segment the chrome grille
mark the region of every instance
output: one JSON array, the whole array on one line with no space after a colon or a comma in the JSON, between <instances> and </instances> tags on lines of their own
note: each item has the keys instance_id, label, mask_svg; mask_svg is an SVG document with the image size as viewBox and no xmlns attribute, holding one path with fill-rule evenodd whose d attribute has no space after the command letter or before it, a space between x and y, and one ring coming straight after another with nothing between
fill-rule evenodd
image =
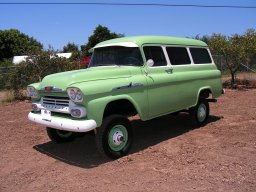
<instances>
[{"instance_id":1,"label":"chrome grille","mask_svg":"<svg viewBox=\"0 0 256 192\"><path fill-rule=\"evenodd\" d=\"M56 97L50 96L46 96L42 98L43 104L46 105L62 106L68 107L69 105L69 98L67 97Z\"/></svg>"}]
</instances>

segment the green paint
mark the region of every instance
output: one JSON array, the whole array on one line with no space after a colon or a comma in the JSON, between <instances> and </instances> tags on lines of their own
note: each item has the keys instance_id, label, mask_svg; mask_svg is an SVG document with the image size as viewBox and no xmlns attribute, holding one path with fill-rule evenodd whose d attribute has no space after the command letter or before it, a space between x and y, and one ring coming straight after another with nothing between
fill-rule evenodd
<instances>
[{"instance_id":1,"label":"green paint","mask_svg":"<svg viewBox=\"0 0 256 192\"><path fill-rule=\"evenodd\" d=\"M117 125L112 128L111 129L108 135L108 144L111 150L116 151L120 151L125 147L128 140L128 133L126 129L123 125ZM118 143L118 141L116 141L115 135L117 135L118 134L122 134L123 140Z\"/></svg>"}]
</instances>

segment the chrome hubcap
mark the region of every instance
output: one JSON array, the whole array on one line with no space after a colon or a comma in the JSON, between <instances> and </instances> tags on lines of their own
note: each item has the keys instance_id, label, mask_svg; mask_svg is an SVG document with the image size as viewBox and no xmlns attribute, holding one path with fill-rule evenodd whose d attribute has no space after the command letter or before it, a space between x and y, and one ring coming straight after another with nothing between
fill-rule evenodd
<instances>
[{"instance_id":1,"label":"chrome hubcap","mask_svg":"<svg viewBox=\"0 0 256 192\"><path fill-rule=\"evenodd\" d=\"M116 151L120 151L126 146L128 139L128 133L126 129L123 125L114 125L116 126L112 127L108 135L108 143L111 150Z\"/></svg>"},{"instance_id":2,"label":"chrome hubcap","mask_svg":"<svg viewBox=\"0 0 256 192\"><path fill-rule=\"evenodd\" d=\"M122 132L120 131L116 131L113 136L112 140L114 145L117 146L119 146L124 140L124 136Z\"/></svg>"},{"instance_id":3,"label":"chrome hubcap","mask_svg":"<svg viewBox=\"0 0 256 192\"><path fill-rule=\"evenodd\" d=\"M206 116L206 114L207 110L205 105L204 104L200 104L198 108L197 116L199 121L202 122L205 120Z\"/></svg>"}]
</instances>

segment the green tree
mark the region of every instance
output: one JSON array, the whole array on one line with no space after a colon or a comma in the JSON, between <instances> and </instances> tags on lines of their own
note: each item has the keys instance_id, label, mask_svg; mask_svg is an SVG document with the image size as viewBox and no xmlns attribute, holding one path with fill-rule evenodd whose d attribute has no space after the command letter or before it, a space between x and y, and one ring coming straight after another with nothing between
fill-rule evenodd
<instances>
[{"instance_id":1,"label":"green tree","mask_svg":"<svg viewBox=\"0 0 256 192\"><path fill-rule=\"evenodd\" d=\"M89 50L97 44L103 41L116 38L122 37L124 36L123 34L119 34L111 32L110 31L108 28L101 25L98 25L95 29L93 33L88 39L88 43L86 45L82 45L81 47L82 53L83 55L88 56L89 54Z\"/></svg>"},{"instance_id":2,"label":"green tree","mask_svg":"<svg viewBox=\"0 0 256 192\"><path fill-rule=\"evenodd\" d=\"M219 34L213 34L210 39L209 44L209 46L213 54L220 54L224 57L225 63L230 72L231 76L231 86L234 87L236 83L236 74L239 69L241 66L241 64L247 64L251 61L252 57L252 56L255 52L252 49L250 38L246 36L246 34L242 35L234 34L233 36L229 37Z\"/></svg>"},{"instance_id":3,"label":"green tree","mask_svg":"<svg viewBox=\"0 0 256 192\"><path fill-rule=\"evenodd\" d=\"M3 59L0 63L0 67L4 67L13 66L12 59Z\"/></svg>"},{"instance_id":4,"label":"green tree","mask_svg":"<svg viewBox=\"0 0 256 192\"><path fill-rule=\"evenodd\" d=\"M244 37L244 39L245 47L248 58L246 61L248 63L244 63L249 67L255 69L256 67L256 30L254 29L249 29L245 32Z\"/></svg>"},{"instance_id":5,"label":"green tree","mask_svg":"<svg viewBox=\"0 0 256 192\"><path fill-rule=\"evenodd\" d=\"M200 36L198 33L195 37L192 37L192 38L203 41L204 42L207 44L209 44L211 39L211 37L207 35Z\"/></svg>"},{"instance_id":6,"label":"green tree","mask_svg":"<svg viewBox=\"0 0 256 192\"><path fill-rule=\"evenodd\" d=\"M79 45L77 45L73 43L69 43L63 47L63 53L66 53L71 52L72 54L71 60L79 59L81 56L78 46Z\"/></svg>"},{"instance_id":7,"label":"green tree","mask_svg":"<svg viewBox=\"0 0 256 192\"><path fill-rule=\"evenodd\" d=\"M44 46L32 37L30 37L27 35L23 33L22 34L19 30L13 29L9 29L11 30L0 30L0 61L2 61L5 59L9 59L16 55L27 55L28 53L32 53L35 51L42 50L43 47Z\"/></svg>"},{"instance_id":8,"label":"green tree","mask_svg":"<svg viewBox=\"0 0 256 192\"><path fill-rule=\"evenodd\" d=\"M63 51L64 53L73 52L79 52L79 50L78 46L73 43L69 43L63 47Z\"/></svg>"},{"instance_id":9,"label":"green tree","mask_svg":"<svg viewBox=\"0 0 256 192\"><path fill-rule=\"evenodd\" d=\"M254 29L248 29L243 35L235 34L229 37L221 34L214 34L210 36L204 36L200 37L199 35L195 36L195 39L198 39L203 41L207 43L209 46L213 55L221 55L224 60L224 63L229 71L230 71L231 77L231 85L233 88L236 83L236 74L241 68L244 65L248 67L254 68L256 63L256 30Z\"/></svg>"}]
</instances>

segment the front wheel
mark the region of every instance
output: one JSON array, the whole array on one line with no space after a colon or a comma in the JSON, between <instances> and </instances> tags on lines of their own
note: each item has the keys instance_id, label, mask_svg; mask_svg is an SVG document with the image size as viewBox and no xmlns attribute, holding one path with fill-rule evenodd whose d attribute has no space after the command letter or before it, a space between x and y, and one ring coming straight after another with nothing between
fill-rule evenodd
<instances>
[{"instance_id":1,"label":"front wheel","mask_svg":"<svg viewBox=\"0 0 256 192\"><path fill-rule=\"evenodd\" d=\"M207 100L199 100L197 105L196 106L189 109L189 111L191 118L195 125L200 126L205 125L208 119L209 115L209 102L208 104Z\"/></svg>"},{"instance_id":2,"label":"front wheel","mask_svg":"<svg viewBox=\"0 0 256 192\"><path fill-rule=\"evenodd\" d=\"M121 115L112 115L104 119L101 127L97 128L96 141L97 147L99 152L104 156L111 157L109 158L116 159L125 155L128 153L132 143L133 138L132 129L130 123L128 119Z\"/></svg>"},{"instance_id":3,"label":"front wheel","mask_svg":"<svg viewBox=\"0 0 256 192\"><path fill-rule=\"evenodd\" d=\"M59 130L48 127L47 128L47 133L49 138L53 141L57 143L61 143L73 141L76 137L75 133L72 132Z\"/></svg>"}]
</instances>

